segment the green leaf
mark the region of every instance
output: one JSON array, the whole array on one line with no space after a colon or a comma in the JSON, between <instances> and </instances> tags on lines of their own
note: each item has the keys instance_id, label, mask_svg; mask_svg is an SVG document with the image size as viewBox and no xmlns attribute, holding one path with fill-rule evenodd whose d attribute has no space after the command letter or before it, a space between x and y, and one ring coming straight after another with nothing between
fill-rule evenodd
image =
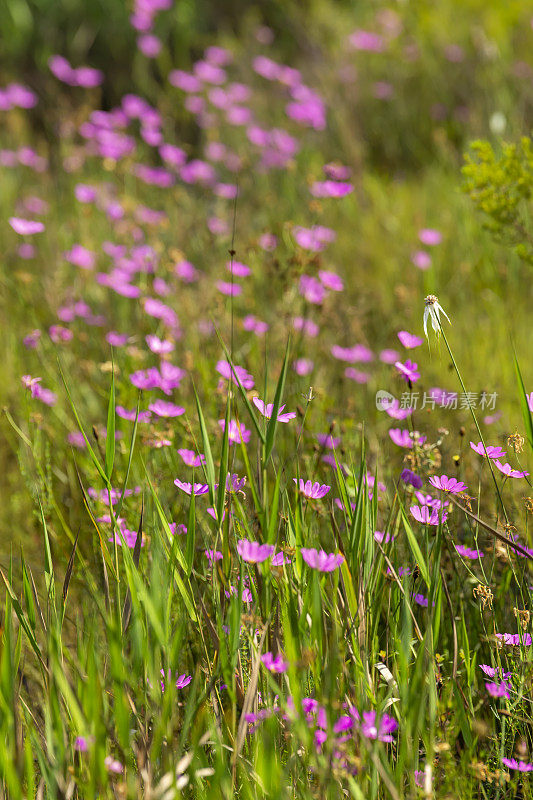
<instances>
[{"instance_id":1,"label":"green leaf","mask_svg":"<svg viewBox=\"0 0 533 800\"><path fill-rule=\"evenodd\" d=\"M517 357L515 352L514 359L515 367L519 391L520 402L526 436L531 447L533 450L533 416L532 416L520 368L518 362Z\"/></svg>"},{"instance_id":2,"label":"green leaf","mask_svg":"<svg viewBox=\"0 0 533 800\"><path fill-rule=\"evenodd\" d=\"M213 507L216 507L215 494L215 472L214 463L205 421L200 402L196 389L193 382L193 387L196 403L198 416L202 438L202 444L205 457L204 471L209 488L210 500Z\"/></svg>"},{"instance_id":3,"label":"green leaf","mask_svg":"<svg viewBox=\"0 0 533 800\"><path fill-rule=\"evenodd\" d=\"M187 527L187 534L185 558L186 566L186 573L189 578L191 575L194 561L195 547L195 497L194 492L192 490L190 498Z\"/></svg>"},{"instance_id":4,"label":"green leaf","mask_svg":"<svg viewBox=\"0 0 533 800\"><path fill-rule=\"evenodd\" d=\"M428 587L431 585L429 571L414 533L411 527L403 506L400 500L400 509L409 545L420 571L422 577Z\"/></svg>"},{"instance_id":5,"label":"green leaf","mask_svg":"<svg viewBox=\"0 0 533 800\"><path fill-rule=\"evenodd\" d=\"M131 436L127 467L120 498L117 504L116 512L116 517L119 518L121 512L128 480L131 466L138 424L138 419L140 407L141 393L140 391L137 400L136 415Z\"/></svg>"},{"instance_id":6,"label":"green leaf","mask_svg":"<svg viewBox=\"0 0 533 800\"><path fill-rule=\"evenodd\" d=\"M108 405L107 424L106 437L105 460L105 472L109 481L111 481L115 455L115 449L116 445L115 436L115 391L114 368L113 362L110 396Z\"/></svg>"},{"instance_id":7,"label":"green leaf","mask_svg":"<svg viewBox=\"0 0 533 800\"><path fill-rule=\"evenodd\" d=\"M110 482L105 471L102 467L85 433L80 419L72 399L69 388L63 373L59 359L58 360L58 366L61 378L66 391L67 397L77 423L79 429L82 434L86 444L88 452L93 463L104 482L107 488L111 488Z\"/></svg>"},{"instance_id":8,"label":"green leaf","mask_svg":"<svg viewBox=\"0 0 533 800\"><path fill-rule=\"evenodd\" d=\"M283 394L288 364L290 345L290 337L287 342L284 359L274 398L272 414L267 426L265 445L265 466L268 461L273 447L276 429L278 422L277 418Z\"/></svg>"}]
</instances>

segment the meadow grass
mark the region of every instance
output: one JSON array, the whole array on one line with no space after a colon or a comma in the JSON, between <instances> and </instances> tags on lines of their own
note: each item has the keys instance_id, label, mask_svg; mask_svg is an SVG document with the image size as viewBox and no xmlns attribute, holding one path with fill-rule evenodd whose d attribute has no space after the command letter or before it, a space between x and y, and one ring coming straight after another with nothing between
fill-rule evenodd
<instances>
[{"instance_id":1,"label":"meadow grass","mask_svg":"<svg viewBox=\"0 0 533 800\"><path fill-rule=\"evenodd\" d=\"M530 203L533 182L528 141L511 149L531 127L530 9L526 3L421 3L399 7L319 3L282 10L292 25L276 40L249 9L238 34L193 43L212 46L171 79L176 10L149 5L162 52L147 58L141 40L116 80L131 92L115 98L109 75L76 72L83 63L41 65L29 95L9 82L4 87L0 139L1 359L0 585L3 589L0 646L0 797L13 798L470 798L532 798L530 541L532 421ZM436 308L436 297L446 313L424 335L423 313ZM95 45L95 67L110 30Z\"/></svg>"}]
</instances>

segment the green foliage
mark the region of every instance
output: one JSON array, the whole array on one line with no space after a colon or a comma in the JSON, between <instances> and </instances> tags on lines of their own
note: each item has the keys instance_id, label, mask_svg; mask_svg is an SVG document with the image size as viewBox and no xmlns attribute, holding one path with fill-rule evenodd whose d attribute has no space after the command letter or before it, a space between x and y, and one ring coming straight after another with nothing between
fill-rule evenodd
<instances>
[{"instance_id":1,"label":"green foliage","mask_svg":"<svg viewBox=\"0 0 533 800\"><path fill-rule=\"evenodd\" d=\"M524 136L519 144L503 143L499 152L487 141L477 141L472 144L470 153L465 156L466 163L462 170L464 178L464 191L468 194L478 210L485 214L485 226L498 240L511 246L520 258L533 265L533 234L531 228L531 201L533 189L533 145L530 138Z\"/></svg>"}]
</instances>

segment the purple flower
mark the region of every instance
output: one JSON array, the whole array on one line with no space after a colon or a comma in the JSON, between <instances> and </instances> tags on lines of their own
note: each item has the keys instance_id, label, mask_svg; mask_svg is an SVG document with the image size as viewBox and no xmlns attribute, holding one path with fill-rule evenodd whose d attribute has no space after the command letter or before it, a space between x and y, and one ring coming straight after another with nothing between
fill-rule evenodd
<instances>
[{"instance_id":1,"label":"purple flower","mask_svg":"<svg viewBox=\"0 0 533 800\"><path fill-rule=\"evenodd\" d=\"M418 501L422 505L426 505L437 510L444 506L439 499L433 498L430 494L426 494L416 490L415 495Z\"/></svg>"},{"instance_id":2,"label":"purple flower","mask_svg":"<svg viewBox=\"0 0 533 800\"><path fill-rule=\"evenodd\" d=\"M201 466L201 464L205 463L205 455L197 455L194 450L182 449L176 450L184 462L187 466L195 468Z\"/></svg>"},{"instance_id":3,"label":"purple flower","mask_svg":"<svg viewBox=\"0 0 533 800\"><path fill-rule=\"evenodd\" d=\"M401 420L405 419L412 414L413 409L410 407L402 408L399 402L395 397L394 400L384 407L385 412L392 418L397 420Z\"/></svg>"},{"instance_id":4,"label":"purple flower","mask_svg":"<svg viewBox=\"0 0 533 800\"><path fill-rule=\"evenodd\" d=\"M183 491L189 495L193 492L195 496L199 496L205 494L210 490L208 484L194 483L194 486L189 482L183 482L179 479L175 479L174 484Z\"/></svg>"},{"instance_id":5,"label":"purple flower","mask_svg":"<svg viewBox=\"0 0 533 800\"><path fill-rule=\"evenodd\" d=\"M418 269L423 270L427 270L431 266L432 260L430 255L426 251L420 250L413 253L411 257L412 262Z\"/></svg>"},{"instance_id":6,"label":"purple flower","mask_svg":"<svg viewBox=\"0 0 533 800\"><path fill-rule=\"evenodd\" d=\"M216 284L217 289L223 294L227 296L234 296L232 297L240 296L242 292L242 288L239 284L222 281L217 281Z\"/></svg>"},{"instance_id":7,"label":"purple flower","mask_svg":"<svg viewBox=\"0 0 533 800\"><path fill-rule=\"evenodd\" d=\"M185 409L170 402L159 399L149 405L149 410L158 416L168 418L174 418L180 416L185 413Z\"/></svg>"},{"instance_id":8,"label":"purple flower","mask_svg":"<svg viewBox=\"0 0 533 800\"><path fill-rule=\"evenodd\" d=\"M260 247L265 250L270 252L276 249L278 243L278 239L274 234L270 233L263 233L259 238L258 242Z\"/></svg>"},{"instance_id":9,"label":"purple flower","mask_svg":"<svg viewBox=\"0 0 533 800\"><path fill-rule=\"evenodd\" d=\"M454 478L449 478L445 475L440 476L433 476L429 478L429 483L434 487L439 490L453 494L457 494L466 491L468 488L465 483L461 482Z\"/></svg>"},{"instance_id":10,"label":"purple flower","mask_svg":"<svg viewBox=\"0 0 533 800\"><path fill-rule=\"evenodd\" d=\"M273 545L263 544L253 541L243 539L238 541L237 546L237 551L240 557L247 563L262 563L274 553L275 548Z\"/></svg>"},{"instance_id":11,"label":"purple flower","mask_svg":"<svg viewBox=\"0 0 533 800\"><path fill-rule=\"evenodd\" d=\"M321 447L329 449L335 449L339 447L340 443L340 437L334 437L330 434L316 434L316 438Z\"/></svg>"},{"instance_id":12,"label":"purple flower","mask_svg":"<svg viewBox=\"0 0 533 800\"><path fill-rule=\"evenodd\" d=\"M496 668L483 664L478 665L482 671L489 677L493 678L497 676L501 672L501 677L505 680L511 677L512 673L510 672L504 672L499 669L501 668Z\"/></svg>"},{"instance_id":13,"label":"purple flower","mask_svg":"<svg viewBox=\"0 0 533 800\"><path fill-rule=\"evenodd\" d=\"M251 275L252 271L248 265L243 264L239 261L226 261L226 268L234 277L239 278L246 278Z\"/></svg>"},{"instance_id":14,"label":"purple flower","mask_svg":"<svg viewBox=\"0 0 533 800\"><path fill-rule=\"evenodd\" d=\"M147 335L145 339L151 351L156 354L160 355L164 355L168 354L174 350L174 343L168 340L162 340L155 335Z\"/></svg>"},{"instance_id":15,"label":"purple flower","mask_svg":"<svg viewBox=\"0 0 533 800\"><path fill-rule=\"evenodd\" d=\"M283 566L283 565L291 563L291 559L285 555L283 551L279 551L279 552L272 556L271 562L272 566L279 567Z\"/></svg>"},{"instance_id":16,"label":"purple flower","mask_svg":"<svg viewBox=\"0 0 533 800\"><path fill-rule=\"evenodd\" d=\"M324 249L326 245L336 239L336 232L323 226L316 225L308 229L296 226L293 230L293 235L298 245L304 249L314 252L318 252Z\"/></svg>"},{"instance_id":17,"label":"purple flower","mask_svg":"<svg viewBox=\"0 0 533 800\"><path fill-rule=\"evenodd\" d=\"M426 441L426 437L421 435L416 431L412 434L406 429L393 428L389 430L389 435L392 441L398 446L406 448L413 448L415 441L421 446Z\"/></svg>"},{"instance_id":18,"label":"purple flower","mask_svg":"<svg viewBox=\"0 0 533 800\"><path fill-rule=\"evenodd\" d=\"M258 336L262 336L268 331L269 327L268 323L258 319L253 315L247 315L243 320L243 328L248 331L253 332Z\"/></svg>"},{"instance_id":19,"label":"purple flower","mask_svg":"<svg viewBox=\"0 0 533 800\"><path fill-rule=\"evenodd\" d=\"M235 365L232 370L230 363L226 361L219 361L216 365L216 369L226 380L241 383L244 389L249 390L255 386L253 376L242 367Z\"/></svg>"},{"instance_id":20,"label":"purple flower","mask_svg":"<svg viewBox=\"0 0 533 800\"><path fill-rule=\"evenodd\" d=\"M495 698L503 697L508 699L510 696L509 689L509 685L504 681L500 682L502 683L488 682L485 683L485 687L490 695Z\"/></svg>"},{"instance_id":21,"label":"purple flower","mask_svg":"<svg viewBox=\"0 0 533 800\"><path fill-rule=\"evenodd\" d=\"M67 436L68 443L80 449L84 449L87 445L84 437L81 431L73 431L75 432L70 432Z\"/></svg>"},{"instance_id":22,"label":"purple flower","mask_svg":"<svg viewBox=\"0 0 533 800\"><path fill-rule=\"evenodd\" d=\"M115 409L117 416L128 421L133 421L137 418L139 423L145 423L150 421L151 417L151 411L139 411L138 416L136 409L128 410L121 405L117 405Z\"/></svg>"},{"instance_id":23,"label":"purple flower","mask_svg":"<svg viewBox=\"0 0 533 800\"><path fill-rule=\"evenodd\" d=\"M385 43L381 35L361 29L356 30L349 36L348 41L353 49L372 52L380 52L385 48Z\"/></svg>"},{"instance_id":24,"label":"purple flower","mask_svg":"<svg viewBox=\"0 0 533 800\"><path fill-rule=\"evenodd\" d=\"M190 261L182 260L175 264L174 271L177 276L185 283L193 283L197 281L199 277L199 272Z\"/></svg>"},{"instance_id":25,"label":"purple flower","mask_svg":"<svg viewBox=\"0 0 533 800\"><path fill-rule=\"evenodd\" d=\"M420 374L418 371L417 363L407 360L404 365L401 361L395 362L395 367L405 379L409 383L415 383L420 378Z\"/></svg>"},{"instance_id":26,"label":"purple flower","mask_svg":"<svg viewBox=\"0 0 533 800\"><path fill-rule=\"evenodd\" d=\"M427 228L429 229L423 229L419 231L418 236L420 240L424 245L429 246L434 246L440 244L442 240L442 234L437 230Z\"/></svg>"},{"instance_id":27,"label":"purple flower","mask_svg":"<svg viewBox=\"0 0 533 800\"><path fill-rule=\"evenodd\" d=\"M398 723L391 717L385 714L378 720L375 710L369 712L363 712L363 718L360 724L360 729L363 736L368 739L389 743L393 741L392 735L398 727Z\"/></svg>"},{"instance_id":28,"label":"purple flower","mask_svg":"<svg viewBox=\"0 0 533 800\"><path fill-rule=\"evenodd\" d=\"M310 191L313 196L319 198L342 198L353 192L353 185L348 182L344 182L329 180L323 181L315 181L311 186Z\"/></svg>"},{"instance_id":29,"label":"purple flower","mask_svg":"<svg viewBox=\"0 0 533 800\"><path fill-rule=\"evenodd\" d=\"M527 633L519 634L515 634L505 633L501 634L497 633L495 638L497 638L507 645L517 646L521 644L525 646L531 646L532 642L531 634Z\"/></svg>"},{"instance_id":30,"label":"purple flower","mask_svg":"<svg viewBox=\"0 0 533 800\"><path fill-rule=\"evenodd\" d=\"M500 446L487 446L486 453L484 448L483 443L479 442L476 446L472 441L470 443L471 448L478 454L491 459L499 459L505 456L506 452L502 450Z\"/></svg>"},{"instance_id":31,"label":"purple flower","mask_svg":"<svg viewBox=\"0 0 533 800\"><path fill-rule=\"evenodd\" d=\"M208 549L204 551L204 552L209 561L214 562L215 562L219 561L223 559L223 555L222 552L210 549Z\"/></svg>"},{"instance_id":32,"label":"purple flower","mask_svg":"<svg viewBox=\"0 0 533 800\"><path fill-rule=\"evenodd\" d=\"M274 657L272 653L268 651L261 656L261 660L267 669L272 672L277 674L286 672L289 665L287 661L283 658L281 653Z\"/></svg>"},{"instance_id":33,"label":"purple flower","mask_svg":"<svg viewBox=\"0 0 533 800\"><path fill-rule=\"evenodd\" d=\"M392 349L385 349L379 352L379 358L383 363L390 364L394 364L399 358L399 353Z\"/></svg>"},{"instance_id":34,"label":"purple flower","mask_svg":"<svg viewBox=\"0 0 533 800\"><path fill-rule=\"evenodd\" d=\"M148 58L155 58L161 51L162 44L159 38L152 34L148 33L138 37L137 41L138 49Z\"/></svg>"},{"instance_id":35,"label":"purple flower","mask_svg":"<svg viewBox=\"0 0 533 800\"><path fill-rule=\"evenodd\" d=\"M412 349L422 344L424 339L417 337L417 336L406 331L402 331L398 332L398 337L402 345L407 349Z\"/></svg>"},{"instance_id":36,"label":"purple flower","mask_svg":"<svg viewBox=\"0 0 533 800\"><path fill-rule=\"evenodd\" d=\"M411 595L415 603L416 603L422 607L423 607L427 608L429 604L428 598L427 598L423 595L419 593L414 593Z\"/></svg>"},{"instance_id":37,"label":"purple flower","mask_svg":"<svg viewBox=\"0 0 533 800\"><path fill-rule=\"evenodd\" d=\"M169 526L172 535L187 535L187 527L182 523L176 524L178 523L170 523Z\"/></svg>"},{"instance_id":38,"label":"purple flower","mask_svg":"<svg viewBox=\"0 0 533 800\"><path fill-rule=\"evenodd\" d=\"M88 748L88 743L86 738L82 736L77 736L74 742L74 749L79 752L87 752Z\"/></svg>"},{"instance_id":39,"label":"purple flower","mask_svg":"<svg viewBox=\"0 0 533 800\"><path fill-rule=\"evenodd\" d=\"M317 324L311 320L300 317L295 317L293 320L293 325L296 331L300 331L309 336L313 338L317 336L319 331L319 328Z\"/></svg>"},{"instance_id":40,"label":"purple flower","mask_svg":"<svg viewBox=\"0 0 533 800\"><path fill-rule=\"evenodd\" d=\"M319 551L313 548L301 548L300 552L303 559L308 566L321 572L332 572L342 564L344 560L343 554L327 553L322 550Z\"/></svg>"},{"instance_id":41,"label":"purple flower","mask_svg":"<svg viewBox=\"0 0 533 800\"><path fill-rule=\"evenodd\" d=\"M274 407L273 403L265 405L264 401L257 397L253 397L253 403L262 415L268 419L271 419ZM287 423L296 417L296 412L287 412L283 413L283 409L285 408L285 403L279 407L277 418L277 422Z\"/></svg>"},{"instance_id":42,"label":"purple flower","mask_svg":"<svg viewBox=\"0 0 533 800\"><path fill-rule=\"evenodd\" d=\"M176 682L175 684L176 688L183 688L189 684L192 682L192 677L184 673L176 677ZM162 679L160 682L162 692L166 691L165 690L165 680L172 681L172 671L169 669L166 676L165 671L161 668L160 673Z\"/></svg>"},{"instance_id":43,"label":"purple flower","mask_svg":"<svg viewBox=\"0 0 533 800\"><path fill-rule=\"evenodd\" d=\"M422 524L427 524L435 526L439 524L440 518L437 510L430 508L427 506L419 506L415 505L410 507L410 511L413 517ZM446 521L448 515L445 513L442 514L442 522Z\"/></svg>"},{"instance_id":44,"label":"purple flower","mask_svg":"<svg viewBox=\"0 0 533 800\"><path fill-rule=\"evenodd\" d=\"M331 353L336 359L353 363L356 362L360 362L367 363L373 361L374 355L371 350L363 345L355 345L352 347L347 348L336 345L331 346Z\"/></svg>"},{"instance_id":45,"label":"purple flower","mask_svg":"<svg viewBox=\"0 0 533 800\"><path fill-rule=\"evenodd\" d=\"M423 483L422 479L412 471L406 468L401 472L400 478L403 482L412 486L416 489L420 489L422 487Z\"/></svg>"},{"instance_id":46,"label":"purple flower","mask_svg":"<svg viewBox=\"0 0 533 800\"><path fill-rule=\"evenodd\" d=\"M29 220L21 218L11 217L9 223L15 232L21 235L30 235L39 233L44 231L45 227L43 223L39 221Z\"/></svg>"},{"instance_id":47,"label":"purple flower","mask_svg":"<svg viewBox=\"0 0 533 800\"><path fill-rule=\"evenodd\" d=\"M124 772L124 768L121 762L117 760L112 758L111 756L107 756L104 760L104 764L109 772L115 773L116 774L120 774Z\"/></svg>"},{"instance_id":48,"label":"purple flower","mask_svg":"<svg viewBox=\"0 0 533 800\"><path fill-rule=\"evenodd\" d=\"M308 374L313 371L314 367L314 363L311 359L305 358L301 358L294 361L292 365L295 372L300 376L304 376Z\"/></svg>"},{"instance_id":49,"label":"purple flower","mask_svg":"<svg viewBox=\"0 0 533 800\"><path fill-rule=\"evenodd\" d=\"M463 557L472 560L476 560L479 558L484 557L484 553L481 551L472 549L464 545L455 545L457 552Z\"/></svg>"},{"instance_id":50,"label":"purple flower","mask_svg":"<svg viewBox=\"0 0 533 800\"><path fill-rule=\"evenodd\" d=\"M527 762L519 761L513 758L506 758L502 758L502 763L510 769L514 770L518 770L520 772L529 772L533 771L533 764Z\"/></svg>"},{"instance_id":51,"label":"purple flower","mask_svg":"<svg viewBox=\"0 0 533 800\"><path fill-rule=\"evenodd\" d=\"M495 460L494 463L498 470L507 477L518 478L522 478L528 476L529 474L528 472L516 470L512 468L510 464L507 463L503 464L498 460Z\"/></svg>"},{"instance_id":52,"label":"purple flower","mask_svg":"<svg viewBox=\"0 0 533 800\"><path fill-rule=\"evenodd\" d=\"M72 264L81 268L90 270L94 268L95 262L95 253L79 244L74 244L70 251L66 251L64 254L65 259Z\"/></svg>"},{"instance_id":53,"label":"purple flower","mask_svg":"<svg viewBox=\"0 0 533 800\"><path fill-rule=\"evenodd\" d=\"M533 392L532 392L528 395L526 395L530 412L533 413Z\"/></svg>"},{"instance_id":54,"label":"purple flower","mask_svg":"<svg viewBox=\"0 0 533 800\"><path fill-rule=\"evenodd\" d=\"M319 273L319 278L324 287L329 290L338 292L343 291L344 287L344 283L338 274L332 271L320 270Z\"/></svg>"},{"instance_id":55,"label":"purple flower","mask_svg":"<svg viewBox=\"0 0 533 800\"><path fill-rule=\"evenodd\" d=\"M324 287L320 281L313 277L308 275L301 275L299 289L300 293L305 299L308 302L319 306L323 301L325 296L325 291Z\"/></svg>"},{"instance_id":56,"label":"purple flower","mask_svg":"<svg viewBox=\"0 0 533 800\"><path fill-rule=\"evenodd\" d=\"M374 533L374 539L381 544L383 543L387 543L393 540L394 536L391 534L376 530Z\"/></svg>"},{"instance_id":57,"label":"purple flower","mask_svg":"<svg viewBox=\"0 0 533 800\"><path fill-rule=\"evenodd\" d=\"M297 483L300 492L309 499L321 499L330 491L331 487L324 484L322 485L317 482L313 483L311 480L304 481L301 477L298 482L297 478L293 478L294 482Z\"/></svg>"},{"instance_id":58,"label":"purple flower","mask_svg":"<svg viewBox=\"0 0 533 800\"><path fill-rule=\"evenodd\" d=\"M251 431L246 428L244 424L231 419L229 426L228 438L230 443L242 443L246 444L250 441L251 435ZM223 431L225 430L225 420L219 420L218 423Z\"/></svg>"}]
</instances>

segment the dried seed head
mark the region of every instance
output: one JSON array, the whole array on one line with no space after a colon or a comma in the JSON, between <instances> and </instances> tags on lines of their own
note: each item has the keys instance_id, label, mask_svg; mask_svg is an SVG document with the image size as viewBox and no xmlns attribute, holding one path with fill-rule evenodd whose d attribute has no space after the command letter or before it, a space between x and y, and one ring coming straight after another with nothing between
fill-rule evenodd
<instances>
[{"instance_id":1,"label":"dried seed head","mask_svg":"<svg viewBox=\"0 0 533 800\"><path fill-rule=\"evenodd\" d=\"M509 436L507 440L508 447L512 447L515 453L522 453L524 446L524 438L516 430L515 433Z\"/></svg>"},{"instance_id":2,"label":"dried seed head","mask_svg":"<svg viewBox=\"0 0 533 800\"><path fill-rule=\"evenodd\" d=\"M522 627L523 630L527 630L530 620L530 611L526 609L522 610L517 608L513 608L514 615L518 619L519 623Z\"/></svg>"},{"instance_id":3,"label":"dried seed head","mask_svg":"<svg viewBox=\"0 0 533 800\"><path fill-rule=\"evenodd\" d=\"M480 602L483 610L487 607L492 610L493 594L489 587L483 584L478 584L473 590L473 594Z\"/></svg>"}]
</instances>

